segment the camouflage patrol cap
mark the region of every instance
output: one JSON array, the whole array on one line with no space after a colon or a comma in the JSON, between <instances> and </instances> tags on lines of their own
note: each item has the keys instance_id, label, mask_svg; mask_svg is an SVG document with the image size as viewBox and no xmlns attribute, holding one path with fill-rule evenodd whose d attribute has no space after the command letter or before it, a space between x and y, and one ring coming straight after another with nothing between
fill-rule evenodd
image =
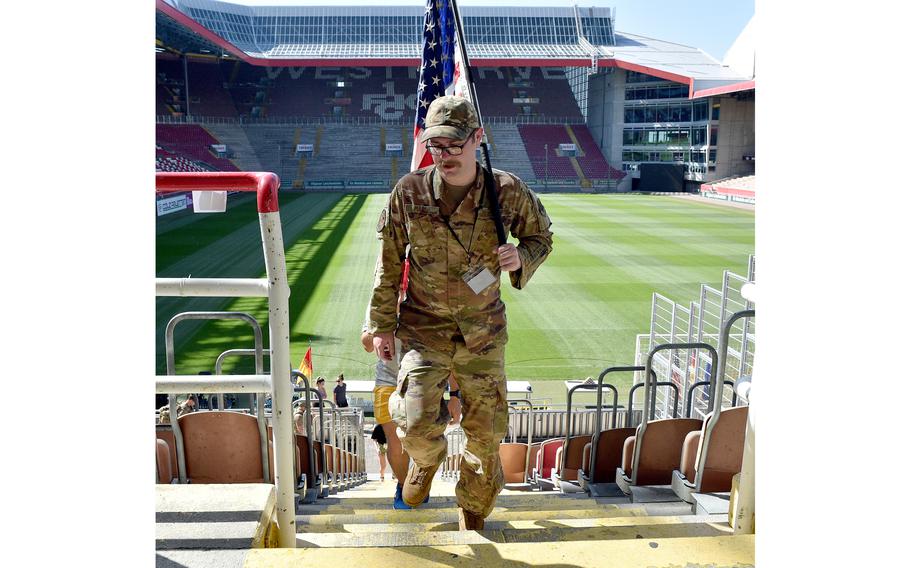
<instances>
[{"instance_id":1,"label":"camouflage patrol cap","mask_svg":"<svg viewBox=\"0 0 910 568\"><path fill-rule=\"evenodd\" d=\"M443 96L433 101L428 108L424 123L425 129L420 139L420 143L435 137L443 137L458 140L466 139L473 129L480 128L479 118L473 105L466 98L454 96Z\"/></svg>"}]
</instances>

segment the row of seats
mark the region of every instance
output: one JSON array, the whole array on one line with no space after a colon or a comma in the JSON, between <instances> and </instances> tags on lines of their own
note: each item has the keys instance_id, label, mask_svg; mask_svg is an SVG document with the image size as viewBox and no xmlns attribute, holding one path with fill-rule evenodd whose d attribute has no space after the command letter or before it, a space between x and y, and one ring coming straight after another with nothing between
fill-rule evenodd
<instances>
[{"instance_id":1,"label":"row of seats","mask_svg":"<svg viewBox=\"0 0 910 568\"><path fill-rule=\"evenodd\" d=\"M253 66L239 61L223 61L210 57L189 57L184 69L184 61L171 53L157 54L156 66L158 114L185 114L187 77L189 82L189 115L223 117L255 116L260 117L344 116L399 120L412 118L416 111L417 69L405 67L294 68ZM581 120L582 115L563 68L517 67L478 68L475 79L478 98L482 101L485 116L514 117L564 117Z\"/></svg>"},{"instance_id":2,"label":"row of seats","mask_svg":"<svg viewBox=\"0 0 910 568\"><path fill-rule=\"evenodd\" d=\"M211 149L212 144L219 144L219 141L200 125L190 124L156 124L156 168L159 156L164 164L168 162L167 158L179 157L185 161L197 164L200 169L169 170L163 169L159 171L205 171L205 168L199 167L198 162L207 165L209 170L222 171L238 171L237 167L230 160L218 157Z\"/></svg>"},{"instance_id":3,"label":"row of seats","mask_svg":"<svg viewBox=\"0 0 910 568\"><path fill-rule=\"evenodd\" d=\"M741 468L748 406L737 406L734 396L733 407L721 410L716 422L712 412L703 419L675 418L679 404L673 404L673 418L648 421L646 428L632 426L631 419L625 426L607 428L593 434L552 438L534 443L501 442L499 452L506 484L527 484L532 488L543 490L577 491L586 490L594 494L597 487L606 484L628 495L632 486L670 486L680 499L693 503L692 492L730 492L733 478ZM464 433L454 430L448 436L449 451L443 467L443 477L457 478L464 449ZM696 487L698 460L701 454L705 455L702 466L700 485ZM565 424L576 423L570 401ZM638 467L633 462L636 443L641 445ZM658 382L656 386L675 387L672 383ZM691 397L687 407L686 416L691 415ZM604 386L614 391L616 387ZM710 424L710 436L706 435Z\"/></svg>"},{"instance_id":4,"label":"row of seats","mask_svg":"<svg viewBox=\"0 0 910 568\"><path fill-rule=\"evenodd\" d=\"M268 451L270 468L268 481L263 475L262 450L259 426L255 416L235 411L199 411L183 414L178 419L183 445L187 481L196 484L237 483L274 483L274 457L271 425L267 427ZM296 433L295 464L295 476L299 481L298 490L315 489L313 496L324 496L366 481L365 460L349 444L320 443L317 425L313 443L305 434ZM179 478L175 432L169 424L158 424L156 428L156 452L157 482L166 484L178 482Z\"/></svg>"}]
</instances>

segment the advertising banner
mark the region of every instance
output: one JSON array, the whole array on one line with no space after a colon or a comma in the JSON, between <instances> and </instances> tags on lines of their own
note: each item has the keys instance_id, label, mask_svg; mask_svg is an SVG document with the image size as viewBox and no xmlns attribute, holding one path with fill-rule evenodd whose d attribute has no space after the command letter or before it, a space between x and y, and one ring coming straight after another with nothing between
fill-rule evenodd
<instances>
[{"instance_id":1,"label":"advertising banner","mask_svg":"<svg viewBox=\"0 0 910 568\"><path fill-rule=\"evenodd\" d=\"M186 209L189 205L187 198L187 194L181 194L160 199L156 201L157 211L157 215L161 216L178 211Z\"/></svg>"}]
</instances>

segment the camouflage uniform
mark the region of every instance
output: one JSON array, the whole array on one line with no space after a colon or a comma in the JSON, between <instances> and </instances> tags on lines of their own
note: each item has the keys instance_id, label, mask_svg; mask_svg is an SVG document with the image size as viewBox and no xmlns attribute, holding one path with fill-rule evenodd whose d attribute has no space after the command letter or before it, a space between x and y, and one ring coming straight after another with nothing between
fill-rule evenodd
<instances>
[{"instance_id":1,"label":"camouflage uniform","mask_svg":"<svg viewBox=\"0 0 910 568\"><path fill-rule=\"evenodd\" d=\"M478 165L474 183L449 218L450 232L440 211L444 186L434 165L405 175L393 190L376 227L383 246L377 263L370 312L370 334L393 332L403 345L396 390L388 405L404 448L419 467L434 467L447 455L443 433L450 417L442 398L451 371L460 385L463 407L461 425L468 439L456 492L459 507L484 517L490 513L504 481L497 447L507 431L507 406L503 355L507 339L505 307L500 298L500 271L498 258L494 253L498 243L481 170ZM539 199L520 179L509 173L493 169L499 190L499 201L504 227L517 239L522 268L509 273L512 286L521 290L552 249L551 223ZM496 278L494 283L476 295L461 278L470 266L484 265ZM402 267L409 246L410 271L407 298L400 304L400 315L396 316L396 302Z\"/></svg>"},{"instance_id":2,"label":"camouflage uniform","mask_svg":"<svg viewBox=\"0 0 910 568\"><path fill-rule=\"evenodd\" d=\"M159 409L159 413L158 424L170 424L169 405L164 405ZM193 412L188 407L185 401L177 405L177 418L189 412Z\"/></svg>"}]
</instances>

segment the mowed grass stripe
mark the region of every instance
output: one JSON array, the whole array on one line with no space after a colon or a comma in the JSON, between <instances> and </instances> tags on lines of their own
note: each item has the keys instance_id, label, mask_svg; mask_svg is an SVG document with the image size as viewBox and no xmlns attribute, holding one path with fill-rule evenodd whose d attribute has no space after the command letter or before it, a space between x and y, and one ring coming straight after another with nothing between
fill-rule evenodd
<instances>
[{"instance_id":1,"label":"mowed grass stripe","mask_svg":"<svg viewBox=\"0 0 910 568\"><path fill-rule=\"evenodd\" d=\"M513 290L504 274L501 284L508 315L510 340L506 355L508 378L538 381L577 378L596 374L609 365L632 363L636 334L648 332L651 297L655 291L686 304L697 297L699 284L719 285L724 268L743 274L754 240L754 214L750 211L712 206L664 196L547 195L541 197L554 223L554 252L524 290ZM343 371L349 379L372 379L375 358L360 347L359 336L372 285L375 261L379 248L375 233L376 220L387 195L336 197L335 207L294 242L285 232L289 275L291 281L292 363L296 366L309 344L313 346L316 373L331 377ZM248 329L239 328L237 345L216 336L200 337L192 352L200 352L186 372L210 368L217 354L230 347L246 347L252 344ZM228 308L254 312L265 323L264 303L256 308L250 298L232 302ZM560 383L552 383L557 392L564 392Z\"/></svg>"},{"instance_id":2,"label":"mowed grass stripe","mask_svg":"<svg viewBox=\"0 0 910 568\"><path fill-rule=\"evenodd\" d=\"M157 240L158 257L163 266L156 275L160 277L264 277L264 264L259 223L254 200L232 200L224 214L195 215L186 213L193 222L185 222ZM248 325L235 322L216 322L186 321L178 326L175 333L177 373L193 373L203 370L213 370L215 360L220 353L231 348L249 348L253 346L252 333ZM279 205L286 250L343 198L341 194L287 194L279 194ZM165 373L164 332L167 322L177 313L189 311L212 311L231 310L231 298L164 297L156 299L156 367L158 373ZM258 316L267 338L267 322L264 311L260 311ZM294 260L289 258L287 262L290 273ZM266 299L251 299L265 306ZM186 253L188 246L193 252Z\"/></svg>"},{"instance_id":3,"label":"mowed grass stripe","mask_svg":"<svg viewBox=\"0 0 910 568\"><path fill-rule=\"evenodd\" d=\"M595 375L608 365L631 364L634 355L636 334L648 331L652 293L657 291L686 303L695 298L701 282L718 282L724 268L744 267L752 246L740 247L738 255L708 255L693 250L688 236L693 235L690 222L703 208L685 203L681 206L671 199L652 197L642 200L600 196L546 195L543 200L554 223L554 252L524 291L503 290L509 306L510 346L507 359L511 378L567 379ZM634 239L657 226L659 221L661 233L677 237L659 237L660 246L649 246L660 253L642 253L642 246L634 244ZM741 216L733 228L749 235L752 231L749 215ZM630 235L630 244L617 245L614 235ZM664 203L671 212L666 221L656 212ZM550 352L545 347L546 343L558 346ZM708 218L717 216L716 210L709 210ZM516 344L529 345L531 349L516 348Z\"/></svg>"}]
</instances>

